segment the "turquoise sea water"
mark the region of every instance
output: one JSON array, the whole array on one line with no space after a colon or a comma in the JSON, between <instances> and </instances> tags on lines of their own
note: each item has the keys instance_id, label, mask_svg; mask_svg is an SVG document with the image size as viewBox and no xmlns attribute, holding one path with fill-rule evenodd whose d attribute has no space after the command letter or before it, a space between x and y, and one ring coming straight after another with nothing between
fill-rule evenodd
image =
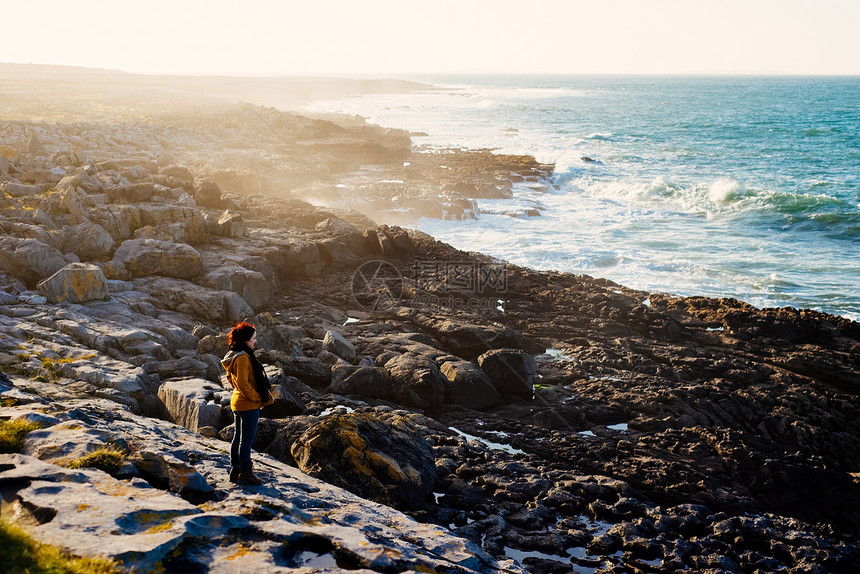
<instances>
[{"instance_id":1,"label":"turquoise sea water","mask_svg":"<svg viewBox=\"0 0 860 574\"><path fill-rule=\"evenodd\" d=\"M438 86L439 90L403 95L376 95L314 103L311 110L359 113L374 123L429 133L412 139L416 144L494 148L504 152L529 154L556 165L556 188L547 193L521 186L513 199L480 202L486 212L473 221L422 220L417 227L458 247L482 252L541 269L557 269L611 279L631 287L687 295L732 296L759 306L796 306L860 318L860 78L740 77L447 76L414 78ZM499 213L536 205L542 208L541 217L517 218Z\"/></svg>"}]
</instances>

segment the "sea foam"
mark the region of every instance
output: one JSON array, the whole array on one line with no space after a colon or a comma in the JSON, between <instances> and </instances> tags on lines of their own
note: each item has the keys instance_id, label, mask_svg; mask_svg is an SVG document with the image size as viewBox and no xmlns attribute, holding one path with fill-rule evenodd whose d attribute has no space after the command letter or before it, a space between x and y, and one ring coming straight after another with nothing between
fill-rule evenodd
<instances>
[{"instance_id":1,"label":"sea foam","mask_svg":"<svg viewBox=\"0 0 860 574\"><path fill-rule=\"evenodd\" d=\"M633 288L682 294L735 297L757 305L795 305L860 318L860 217L857 191L860 187L860 109L860 80L852 78L818 80L779 78L485 77L425 78L442 89L413 94L373 95L314 106L313 110L358 113L376 123L430 134L413 140L419 146L491 148L501 153L533 155L540 162L555 163L555 189L539 197L524 185L510 202L483 203L491 212L469 221L421 221L416 226L462 249L482 251L515 263L605 277ZM501 214L521 211L527 199L539 200L547 208L537 217L517 218ZM828 105L808 106L826 97Z\"/></svg>"},{"instance_id":2,"label":"sea foam","mask_svg":"<svg viewBox=\"0 0 860 574\"><path fill-rule=\"evenodd\" d=\"M709 187L708 199L716 203L725 203L737 198L745 196L747 192L744 186L740 183L730 178L720 178Z\"/></svg>"}]
</instances>

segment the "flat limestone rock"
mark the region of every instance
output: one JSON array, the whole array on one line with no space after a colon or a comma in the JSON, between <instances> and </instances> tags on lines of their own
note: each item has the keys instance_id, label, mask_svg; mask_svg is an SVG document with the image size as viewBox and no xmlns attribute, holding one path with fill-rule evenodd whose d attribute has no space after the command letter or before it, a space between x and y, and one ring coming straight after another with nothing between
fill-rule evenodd
<instances>
[{"instance_id":1,"label":"flat limestone rock","mask_svg":"<svg viewBox=\"0 0 860 574\"><path fill-rule=\"evenodd\" d=\"M35 239L21 239L7 236L0 238L0 270L21 279L30 285L34 285L39 281L51 275L66 265L63 255L58 249L47 245Z\"/></svg>"},{"instance_id":2,"label":"flat limestone rock","mask_svg":"<svg viewBox=\"0 0 860 574\"><path fill-rule=\"evenodd\" d=\"M226 265L208 272L201 280L202 284L213 289L231 291L240 295L251 308L262 308L270 301L271 285L262 273L250 270L238 265Z\"/></svg>"},{"instance_id":3,"label":"flat limestone rock","mask_svg":"<svg viewBox=\"0 0 860 574\"><path fill-rule=\"evenodd\" d=\"M0 454L0 485L9 484L26 480L36 480L64 482L84 482L90 479L84 471L68 469L42 461L37 458L22 454L12 453L14 454Z\"/></svg>"},{"instance_id":4,"label":"flat limestone rock","mask_svg":"<svg viewBox=\"0 0 860 574\"><path fill-rule=\"evenodd\" d=\"M41 193L41 187L37 185L30 185L12 182L6 183L5 191L10 195L18 197L22 196L33 195Z\"/></svg>"},{"instance_id":5,"label":"flat limestone rock","mask_svg":"<svg viewBox=\"0 0 860 574\"><path fill-rule=\"evenodd\" d=\"M307 475L266 455L253 453L255 471L266 483L257 487L237 487L228 483L229 458L223 442L206 438L166 422L137 416L115 403L92 399L65 402L70 415L87 419L90 427L133 439L140 460L175 468L177 480L190 475L196 475L222 493L222 497L195 506L171 490L159 490L140 478L120 481L97 469L69 470L23 454L0 454L0 485L12 488L3 495L36 522L25 529L38 540L59 546L77 555L114 557L126 567L148 572L160 567L168 571L207 571L211 572L254 571L289 572L306 564L311 549L316 564L328 564L335 569L338 559L348 559L360 571L378 571L381 564L396 566L393 570L488 572L524 572L511 561L496 561L480 547L438 526L418 522L389 507L373 503ZM248 542L238 547L236 539Z\"/></svg>"},{"instance_id":6,"label":"flat limestone rock","mask_svg":"<svg viewBox=\"0 0 860 574\"><path fill-rule=\"evenodd\" d=\"M113 251L114 243L114 239L101 225L97 224L84 223L66 229L66 239L65 244L66 250L74 253L84 260L95 260L108 257Z\"/></svg>"},{"instance_id":7,"label":"flat limestone rock","mask_svg":"<svg viewBox=\"0 0 860 574\"><path fill-rule=\"evenodd\" d=\"M129 566L133 565L141 570L150 570L181 542L187 535L191 520L202 514L201 510L180 498L155 489L128 485L99 471L84 471L90 482L57 482L35 481L17 494L19 500L35 514L38 521L45 521L30 532L40 541L66 548L79 555L111 557ZM231 526L245 523L240 517L234 516L228 521L205 519L196 522L198 529L201 523L216 524L221 521L221 533L225 532Z\"/></svg>"},{"instance_id":8,"label":"flat limestone rock","mask_svg":"<svg viewBox=\"0 0 860 574\"><path fill-rule=\"evenodd\" d=\"M71 263L38 284L38 289L47 299L51 303L60 303L65 301L76 303L107 299L109 295L107 281L101 268L95 265L83 263Z\"/></svg>"},{"instance_id":9,"label":"flat limestone rock","mask_svg":"<svg viewBox=\"0 0 860 574\"><path fill-rule=\"evenodd\" d=\"M148 278L135 281L135 288L157 298L169 308L182 313L215 321L226 320L234 322L253 316L253 310L237 292L208 289L185 280L162 277L157 279Z\"/></svg>"},{"instance_id":10,"label":"flat limestone rock","mask_svg":"<svg viewBox=\"0 0 860 574\"><path fill-rule=\"evenodd\" d=\"M108 447L112 444L113 434L105 430L95 428L90 425L78 420L68 420L48 427L30 432L25 439L23 453L43 460L56 462L72 460L100 448Z\"/></svg>"},{"instance_id":11,"label":"flat limestone rock","mask_svg":"<svg viewBox=\"0 0 860 574\"><path fill-rule=\"evenodd\" d=\"M134 239L124 241L114 254L114 259L122 263L129 272L135 277L157 275L182 279L188 279L199 275L202 270L202 261L199 252L189 245L151 239Z\"/></svg>"},{"instance_id":12,"label":"flat limestone rock","mask_svg":"<svg viewBox=\"0 0 860 574\"><path fill-rule=\"evenodd\" d=\"M165 382L159 386L158 395L163 402L174 421L193 432L198 432L200 428L207 426L220 428L223 408L213 400L215 393L222 390L221 386L203 379L193 378L194 379L173 380Z\"/></svg>"}]
</instances>

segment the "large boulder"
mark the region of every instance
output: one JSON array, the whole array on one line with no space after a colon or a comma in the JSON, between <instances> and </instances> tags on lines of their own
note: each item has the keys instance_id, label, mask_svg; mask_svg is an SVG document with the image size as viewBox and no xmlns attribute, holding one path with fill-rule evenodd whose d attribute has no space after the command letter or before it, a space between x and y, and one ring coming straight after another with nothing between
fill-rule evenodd
<instances>
[{"instance_id":1,"label":"large boulder","mask_svg":"<svg viewBox=\"0 0 860 574\"><path fill-rule=\"evenodd\" d=\"M187 279L198 276L203 268L202 259L199 252L189 245L149 239L125 240L116 251L114 255L114 260L121 262L132 275L138 277L142 276L157 275L182 279Z\"/></svg>"},{"instance_id":2,"label":"large boulder","mask_svg":"<svg viewBox=\"0 0 860 574\"><path fill-rule=\"evenodd\" d=\"M91 221L100 225L108 232L115 241L121 241L130 238L135 230L143 226L140 210L137 205L106 205L97 210L93 210L90 216Z\"/></svg>"},{"instance_id":3,"label":"large boulder","mask_svg":"<svg viewBox=\"0 0 860 574\"><path fill-rule=\"evenodd\" d=\"M394 256L405 253L410 253L414 251L414 245L406 230L396 226L392 227L383 225L374 230L367 230L365 233L365 246L367 253L380 253L385 256Z\"/></svg>"},{"instance_id":4,"label":"large boulder","mask_svg":"<svg viewBox=\"0 0 860 574\"><path fill-rule=\"evenodd\" d=\"M216 222L212 222L209 227L210 231L222 237L242 237L247 235L248 230L242 215L234 211L225 210Z\"/></svg>"},{"instance_id":5,"label":"large boulder","mask_svg":"<svg viewBox=\"0 0 860 574\"><path fill-rule=\"evenodd\" d=\"M173 223L154 226L150 224L135 230L133 235L135 239L153 239L181 243L185 241L185 226L181 223Z\"/></svg>"},{"instance_id":6,"label":"large boulder","mask_svg":"<svg viewBox=\"0 0 860 574\"><path fill-rule=\"evenodd\" d=\"M212 354L220 357L226 354L228 350L228 333L217 333L206 334L200 337L197 346L198 353L203 354Z\"/></svg>"},{"instance_id":7,"label":"large boulder","mask_svg":"<svg viewBox=\"0 0 860 574\"><path fill-rule=\"evenodd\" d=\"M174 177L184 182L193 183L194 177L190 170L186 166L175 165L169 165L160 169L159 173L163 175Z\"/></svg>"},{"instance_id":8,"label":"large boulder","mask_svg":"<svg viewBox=\"0 0 860 574\"><path fill-rule=\"evenodd\" d=\"M281 246L277 254L272 256L272 264L282 273L288 275L294 274L312 276L319 275L326 266L326 262L321 253L317 244L313 242L307 242L291 239L286 244Z\"/></svg>"},{"instance_id":9,"label":"large boulder","mask_svg":"<svg viewBox=\"0 0 860 574\"><path fill-rule=\"evenodd\" d=\"M217 183L210 181L200 181L195 184L193 198L198 206L210 208L217 208L221 206L221 190Z\"/></svg>"},{"instance_id":10,"label":"large boulder","mask_svg":"<svg viewBox=\"0 0 860 574\"><path fill-rule=\"evenodd\" d=\"M62 178L55 186L55 190L62 191L80 188L87 193L96 193L104 189L104 184L96 175L92 175L79 167L74 172Z\"/></svg>"},{"instance_id":11,"label":"large boulder","mask_svg":"<svg viewBox=\"0 0 860 574\"><path fill-rule=\"evenodd\" d=\"M292 455L301 470L307 474L348 490L360 496L397 508L407 508L420 505L432 491L436 476L435 461L431 448L426 440L407 419L397 415L381 416L370 413L349 413L328 416L305 431L291 447Z\"/></svg>"},{"instance_id":12,"label":"large boulder","mask_svg":"<svg viewBox=\"0 0 860 574\"><path fill-rule=\"evenodd\" d=\"M476 364L466 361L445 361L439 369L448 382L446 386L446 402L474 409L480 409L494 406L500 402L499 394L489 377Z\"/></svg>"},{"instance_id":13,"label":"large boulder","mask_svg":"<svg viewBox=\"0 0 860 574\"><path fill-rule=\"evenodd\" d=\"M291 342L289 333L286 331L285 326L276 323L274 318L269 312L262 312L250 318L249 322L253 324L256 328L257 336L257 349L279 351L291 355L293 352L293 346Z\"/></svg>"},{"instance_id":14,"label":"large boulder","mask_svg":"<svg viewBox=\"0 0 860 574\"><path fill-rule=\"evenodd\" d=\"M71 189L67 189L59 194L61 209L68 213L72 224L90 223L92 221L89 219L90 213L86 203L86 195L75 190Z\"/></svg>"},{"instance_id":15,"label":"large boulder","mask_svg":"<svg viewBox=\"0 0 860 574\"><path fill-rule=\"evenodd\" d=\"M66 265L66 261L60 251L35 239L23 239L8 236L0 238L0 270L22 280L31 286L52 275Z\"/></svg>"},{"instance_id":16,"label":"large boulder","mask_svg":"<svg viewBox=\"0 0 860 574\"><path fill-rule=\"evenodd\" d=\"M292 377L282 377L285 379L289 378L294 380L277 383L277 379L272 379L272 397L275 401L270 405L265 406L260 413L263 416L270 419L280 419L297 415L302 415L308 412L307 408L300 398L295 394L296 382L300 387L302 382Z\"/></svg>"},{"instance_id":17,"label":"large boulder","mask_svg":"<svg viewBox=\"0 0 860 574\"><path fill-rule=\"evenodd\" d=\"M38 284L38 291L46 297L49 303L58 303L62 302L79 303L98 300L106 300L109 296L107 281L101 268L93 264L79 263L71 263Z\"/></svg>"},{"instance_id":18,"label":"large boulder","mask_svg":"<svg viewBox=\"0 0 860 574\"><path fill-rule=\"evenodd\" d=\"M165 382L158 387L158 395L166 407L174 422L194 432L198 432L201 427L211 427L220 428L223 414L221 405L215 400L215 393L223 390L220 385L198 378L180 380L173 380Z\"/></svg>"},{"instance_id":19,"label":"large boulder","mask_svg":"<svg viewBox=\"0 0 860 574\"><path fill-rule=\"evenodd\" d=\"M13 182L6 183L5 192L12 196L18 196L35 195L41 193L42 190L40 186L24 184Z\"/></svg>"},{"instance_id":20,"label":"large boulder","mask_svg":"<svg viewBox=\"0 0 860 574\"><path fill-rule=\"evenodd\" d=\"M108 190L108 200L112 203L139 203L151 201L154 195L162 194L168 191L166 187L153 182L143 182L134 184L118 186Z\"/></svg>"},{"instance_id":21,"label":"large boulder","mask_svg":"<svg viewBox=\"0 0 860 574\"><path fill-rule=\"evenodd\" d=\"M165 380L173 378L179 378L192 379L204 373L208 373L208 367L207 363L200 359L192 356L187 356L176 359L171 359L148 362L142 366L149 377L156 376L161 380Z\"/></svg>"},{"instance_id":22,"label":"large boulder","mask_svg":"<svg viewBox=\"0 0 860 574\"><path fill-rule=\"evenodd\" d=\"M252 271L238 265L226 265L213 270L205 274L199 282L203 285L215 289L235 292L240 295L251 308L263 308L269 301L272 287L263 274L256 271Z\"/></svg>"},{"instance_id":23,"label":"large boulder","mask_svg":"<svg viewBox=\"0 0 860 574\"><path fill-rule=\"evenodd\" d=\"M209 239L209 230L204 214L200 209L168 204L146 204L138 206L141 217L141 221L144 226L149 225L155 227L180 223L184 228L184 236L186 241L193 242L205 241Z\"/></svg>"},{"instance_id":24,"label":"large boulder","mask_svg":"<svg viewBox=\"0 0 860 574\"><path fill-rule=\"evenodd\" d=\"M388 371L393 389L395 401L403 405L417 407L422 409L442 405L445 399L445 390L447 381L443 376L434 362L419 355L408 353L391 359L385 363L385 367Z\"/></svg>"},{"instance_id":25,"label":"large boulder","mask_svg":"<svg viewBox=\"0 0 860 574\"><path fill-rule=\"evenodd\" d=\"M334 393L342 395L361 395L367 397L391 400L393 394L391 382L386 369L381 367L337 365L332 368L332 381L327 390L328 393Z\"/></svg>"},{"instance_id":26,"label":"large boulder","mask_svg":"<svg viewBox=\"0 0 860 574\"><path fill-rule=\"evenodd\" d=\"M294 377L306 384L316 387L324 388L330 384L332 376L330 368L322 364L318 359L301 356L286 356L278 359L278 366L281 367L286 375Z\"/></svg>"},{"instance_id":27,"label":"large boulder","mask_svg":"<svg viewBox=\"0 0 860 574\"><path fill-rule=\"evenodd\" d=\"M543 352L543 348L526 338L520 333L504 325L482 325L465 323L448 319L430 319L422 322L419 317L420 325L423 329L433 334L446 348L460 356L472 358L492 349L517 347L534 352Z\"/></svg>"},{"instance_id":28,"label":"large boulder","mask_svg":"<svg viewBox=\"0 0 860 574\"><path fill-rule=\"evenodd\" d=\"M354 346L339 333L329 330L325 334L322 346L323 350L330 352L350 363L354 362L356 358L356 352Z\"/></svg>"},{"instance_id":29,"label":"large boulder","mask_svg":"<svg viewBox=\"0 0 860 574\"><path fill-rule=\"evenodd\" d=\"M537 371L537 365L533 357L521 349L511 349L507 348L491 350L481 355L478 359L478 363L482 371L487 375L500 395L509 394L516 395L530 400L533 396L533 378Z\"/></svg>"},{"instance_id":30,"label":"large boulder","mask_svg":"<svg viewBox=\"0 0 860 574\"><path fill-rule=\"evenodd\" d=\"M328 238L317 242L317 246L324 260L330 261L341 264L349 263L359 261L360 257L355 253L355 249L360 249L364 246L362 241L355 241L351 242L347 239L337 238Z\"/></svg>"},{"instance_id":31,"label":"large boulder","mask_svg":"<svg viewBox=\"0 0 860 574\"><path fill-rule=\"evenodd\" d=\"M247 195L257 194L261 192L261 178L259 174L249 171L244 171L240 172L233 169L227 169L229 170L213 173L211 179L226 191Z\"/></svg>"},{"instance_id":32,"label":"large boulder","mask_svg":"<svg viewBox=\"0 0 860 574\"><path fill-rule=\"evenodd\" d=\"M146 293L158 299L169 308L178 312L216 322L234 322L246 319L253 315L253 311L238 294L228 291L218 291L209 289L184 280L163 277L155 279L139 279L135 281L135 289Z\"/></svg>"},{"instance_id":33,"label":"large boulder","mask_svg":"<svg viewBox=\"0 0 860 574\"><path fill-rule=\"evenodd\" d=\"M65 232L59 231L44 227L40 224L31 224L0 219L0 235L8 235L22 238L35 239L44 244L58 249L63 252L66 236Z\"/></svg>"},{"instance_id":34,"label":"large boulder","mask_svg":"<svg viewBox=\"0 0 860 574\"><path fill-rule=\"evenodd\" d=\"M65 245L66 251L74 253L84 260L94 260L108 257L114 249L114 238L99 224L82 223L65 229Z\"/></svg>"},{"instance_id":35,"label":"large boulder","mask_svg":"<svg viewBox=\"0 0 860 574\"><path fill-rule=\"evenodd\" d=\"M27 142L27 148L28 152L34 156L48 156L49 152L48 151L40 140L37 134L30 132Z\"/></svg>"}]
</instances>

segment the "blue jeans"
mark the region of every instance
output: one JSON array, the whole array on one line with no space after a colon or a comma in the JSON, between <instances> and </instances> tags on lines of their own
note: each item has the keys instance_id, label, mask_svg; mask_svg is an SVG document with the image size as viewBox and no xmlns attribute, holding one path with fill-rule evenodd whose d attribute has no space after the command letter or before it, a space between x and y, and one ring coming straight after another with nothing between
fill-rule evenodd
<instances>
[{"instance_id":1,"label":"blue jeans","mask_svg":"<svg viewBox=\"0 0 860 574\"><path fill-rule=\"evenodd\" d=\"M232 466L242 469L250 469L252 465L251 456L251 448L254 441L260 414L260 409L254 409L245 411L234 411L234 417L235 425L234 436L231 445L231 462Z\"/></svg>"}]
</instances>

